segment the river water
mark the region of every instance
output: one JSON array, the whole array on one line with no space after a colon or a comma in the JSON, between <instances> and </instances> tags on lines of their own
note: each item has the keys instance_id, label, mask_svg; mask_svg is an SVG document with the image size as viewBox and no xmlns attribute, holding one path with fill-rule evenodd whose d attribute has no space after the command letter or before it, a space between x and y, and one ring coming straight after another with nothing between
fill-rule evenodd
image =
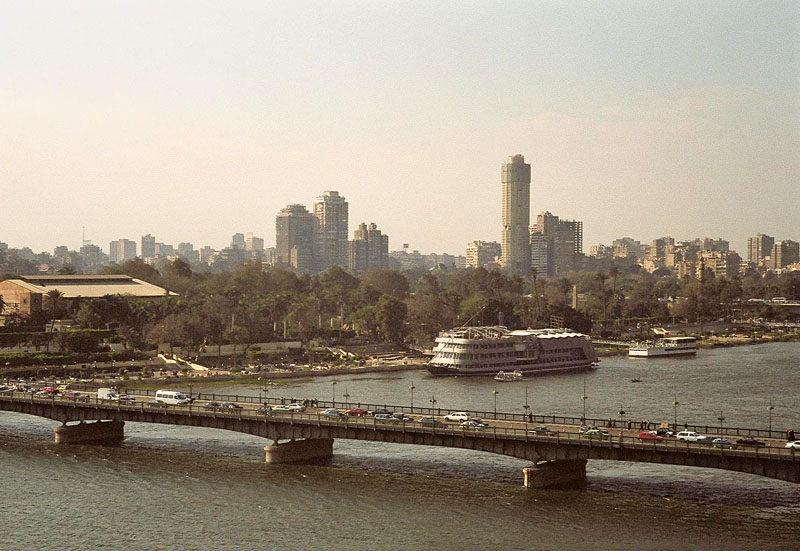
<instances>
[{"instance_id":1,"label":"river water","mask_svg":"<svg viewBox=\"0 0 800 551\"><path fill-rule=\"evenodd\" d=\"M528 490L521 486L523 461L472 451L342 440L335 443L333 460L327 465L264 465L262 439L219 430L127 423L125 443L113 448L90 446L59 447L52 444L52 421L0 411L0 549L204 549L448 550L697 549L795 549L800 535L800 486L779 481L727 471L657 465L589 461L587 486L579 490ZM722 415L725 425L767 428L771 403L773 429L800 428L800 343L782 343L701 351L695 359L633 360L607 357L594 373L540 377L527 380L528 402L536 414L582 416L585 381L587 417L616 417L621 407L629 419L672 422L676 396L678 421L717 426ZM493 410L522 412L526 383L497 384L490 379L430 377L419 371L356 376L299 380L269 387L269 395L342 400L346 391L349 402L408 404L413 383L415 406L430 406L431 396L442 409ZM259 388L247 385L220 385L214 392L259 395Z\"/></svg>"}]
</instances>

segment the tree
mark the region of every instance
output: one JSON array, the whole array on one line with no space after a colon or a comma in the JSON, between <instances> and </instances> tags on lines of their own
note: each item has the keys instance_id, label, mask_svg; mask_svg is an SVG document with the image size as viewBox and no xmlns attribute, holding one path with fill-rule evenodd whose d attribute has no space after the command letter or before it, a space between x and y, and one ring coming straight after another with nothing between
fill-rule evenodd
<instances>
[{"instance_id":1,"label":"tree","mask_svg":"<svg viewBox=\"0 0 800 551\"><path fill-rule=\"evenodd\" d=\"M409 283L407 278L401 273L395 270L377 269L368 272L363 276L361 281L362 285L369 285L384 294L400 300L407 298L409 291Z\"/></svg>"},{"instance_id":2,"label":"tree","mask_svg":"<svg viewBox=\"0 0 800 551\"><path fill-rule=\"evenodd\" d=\"M405 323L408 309L405 303L393 297L384 295L379 300L375 307L376 316L380 332L384 339L393 343L398 344L403 342L406 327Z\"/></svg>"},{"instance_id":3,"label":"tree","mask_svg":"<svg viewBox=\"0 0 800 551\"><path fill-rule=\"evenodd\" d=\"M153 267L147 264L140 258L136 258L119 265L114 265L103 267L102 274L118 274L127 275L154 284L158 284L160 275L158 271Z\"/></svg>"}]
</instances>

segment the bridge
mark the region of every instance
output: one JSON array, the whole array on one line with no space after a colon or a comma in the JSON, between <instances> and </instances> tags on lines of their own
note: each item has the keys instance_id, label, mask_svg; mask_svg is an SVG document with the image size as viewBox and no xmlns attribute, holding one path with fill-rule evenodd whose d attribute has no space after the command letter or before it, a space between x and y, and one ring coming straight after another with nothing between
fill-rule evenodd
<instances>
[{"instance_id":1,"label":"bridge","mask_svg":"<svg viewBox=\"0 0 800 551\"><path fill-rule=\"evenodd\" d=\"M127 403L104 401L86 397L84 401L55 396L36 396L26 393L6 392L0 394L0 410L17 412L59 421L63 425L54 429L56 443L74 443L123 440L125 421L214 428L249 434L272 440L274 444L265 447L267 462L289 462L331 457L334 438L460 448L504 455L530 461L532 465L523 469L526 487L545 487L584 480L587 460L611 460L715 468L754 474L800 484L800 455L773 440L763 447L718 448L670 439L645 441L637 438L638 431L626 431L624 427L601 439L589 438L579 432L577 425L560 425L558 432L532 431L528 421L499 419L483 429L471 429L437 419L433 422L406 421L384 422L374 417L358 416L327 417L320 408L310 408L303 412L286 412L272 411L251 397L237 408L226 409L154 404L149 396L136 396L135 401ZM549 417L536 416L537 420Z\"/></svg>"}]
</instances>

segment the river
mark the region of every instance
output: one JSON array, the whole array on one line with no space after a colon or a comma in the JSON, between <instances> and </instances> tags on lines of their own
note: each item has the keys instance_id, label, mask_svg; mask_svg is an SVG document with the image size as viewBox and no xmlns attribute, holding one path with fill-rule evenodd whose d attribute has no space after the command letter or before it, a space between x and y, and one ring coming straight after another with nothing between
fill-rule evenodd
<instances>
[{"instance_id":1,"label":"river","mask_svg":"<svg viewBox=\"0 0 800 551\"><path fill-rule=\"evenodd\" d=\"M56 446L52 443L52 421L0 411L0 519L4 534L0 549L237 549L413 550L732 549L794 549L800 536L800 486L779 481L727 471L657 465L589 461L585 488L578 490L528 490L521 486L523 461L472 451L353 441L336 441L333 460L327 465L264 465L262 439L219 430L127 423L125 441L120 447ZM800 428L800 343L778 343L701 351L695 359L650 359L604 358L599 369L589 374L538 377L523 383L496 383L490 379L430 377L419 371L340 377L335 385L326 377L292 381L269 387L270 395L342 400L394 404L408 404L413 383L415 406L429 406L432 396L441 409L477 409L505 411L522 412L526 390L533 413L581 416L585 383L587 417L615 417L622 407L630 420L673 421L676 397L678 422L719 425L767 428L771 403L773 429ZM258 386L222 384L214 392L259 395Z\"/></svg>"}]
</instances>

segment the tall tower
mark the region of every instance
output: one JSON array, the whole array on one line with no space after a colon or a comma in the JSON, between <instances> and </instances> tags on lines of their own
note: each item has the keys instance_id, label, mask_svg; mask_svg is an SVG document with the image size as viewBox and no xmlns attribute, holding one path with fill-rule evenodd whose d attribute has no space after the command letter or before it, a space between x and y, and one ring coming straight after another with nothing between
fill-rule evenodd
<instances>
[{"instance_id":1,"label":"tall tower","mask_svg":"<svg viewBox=\"0 0 800 551\"><path fill-rule=\"evenodd\" d=\"M525 163L523 155L518 154L508 158L507 162L502 165L501 177L502 185L502 255L501 262L510 272L525 275L531 266L531 256L529 230L530 220L530 197L531 165Z\"/></svg>"},{"instance_id":2,"label":"tall tower","mask_svg":"<svg viewBox=\"0 0 800 551\"><path fill-rule=\"evenodd\" d=\"M294 204L286 207L279 212L276 218L276 252L278 264L290 267L302 273L312 273L314 269L315 247L314 239L317 232L318 220L302 205Z\"/></svg>"},{"instance_id":3,"label":"tall tower","mask_svg":"<svg viewBox=\"0 0 800 551\"><path fill-rule=\"evenodd\" d=\"M318 269L323 270L331 265L347 267L348 217L348 204L345 198L336 191L325 191L316 201L313 206L313 213L319 221L319 231L317 239L317 250Z\"/></svg>"}]
</instances>

